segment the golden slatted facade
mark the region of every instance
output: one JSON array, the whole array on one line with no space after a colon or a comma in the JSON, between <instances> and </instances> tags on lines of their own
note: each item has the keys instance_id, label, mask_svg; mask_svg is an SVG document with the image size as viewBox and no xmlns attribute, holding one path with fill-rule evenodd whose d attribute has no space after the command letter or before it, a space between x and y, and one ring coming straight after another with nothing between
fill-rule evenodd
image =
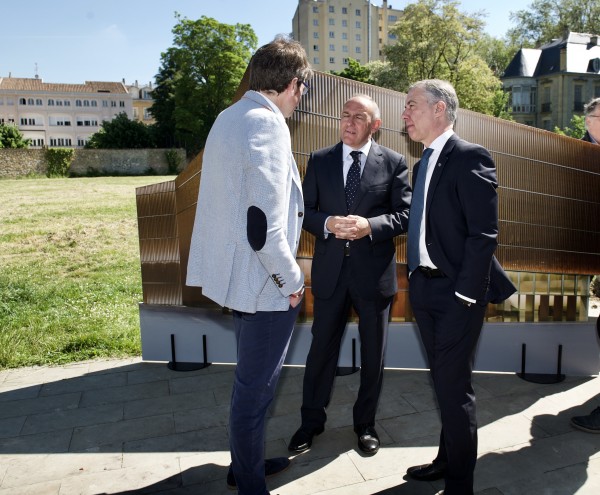
<instances>
[{"instance_id":1,"label":"golden slatted facade","mask_svg":"<svg viewBox=\"0 0 600 495\"><path fill-rule=\"evenodd\" d=\"M505 269L509 271L523 296L488 310L488 320L502 313L501 321L522 320L535 321L528 313L539 310L540 320L566 320L585 319L587 309L579 311L582 299L587 301L589 276L600 272L600 147L539 129L460 109L455 130L461 138L486 146L496 162L499 184L499 245L496 254ZM137 188L137 200L144 304L195 306L211 303L201 296L201 289L185 286L186 268L201 172L202 154L199 154L174 181ZM316 73L311 83L311 89L289 121L293 151L302 177L311 151L339 141L339 120L344 101L356 94L368 94L379 103L383 124L376 137L378 142L405 155L411 171L421 153L422 145L412 142L405 132L401 116L405 98L404 94L323 73ZM397 237L398 278L400 289L393 306L392 318L403 321L412 319L407 295L405 235ZM303 318L311 318L310 270L313 239L304 231L297 256L306 276L308 291L304 301ZM235 98L240 98L248 85L245 77ZM505 317L515 312L516 318Z\"/></svg>"}]
</instances>

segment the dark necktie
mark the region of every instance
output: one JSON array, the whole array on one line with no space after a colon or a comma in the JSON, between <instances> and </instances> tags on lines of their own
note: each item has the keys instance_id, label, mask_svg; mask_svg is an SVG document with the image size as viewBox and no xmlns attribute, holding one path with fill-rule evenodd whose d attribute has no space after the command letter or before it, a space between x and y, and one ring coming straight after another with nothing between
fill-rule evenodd
<instances>
[{"instance_id":1,"label":"dark necktie","mask_svg":"<svg viewBox=\"0 0 600 495\"><path fill-rule=\"evenodd\" d=\"M345 191L347 208L349 212L354 202L360 183L361 174L360 173L360 159L361 151L353 151L349 154L353 157L353 162L348 172L346 179Z\"/></svg>"},{"instance_id":2,"label":"dark necktie","mask_svg":"<svg viewBox=\"0 0 600 495\"><path fill-rule=\"evenodd\" d=\"M434 149L426 148L420 161L420 165L413 192L409 217L407 255L408 267L410 272L414 271L420 264L419 244L420 236L420 227L424 209L425 199L425 185L429 158Z\"/></svg>"}]
</instances>

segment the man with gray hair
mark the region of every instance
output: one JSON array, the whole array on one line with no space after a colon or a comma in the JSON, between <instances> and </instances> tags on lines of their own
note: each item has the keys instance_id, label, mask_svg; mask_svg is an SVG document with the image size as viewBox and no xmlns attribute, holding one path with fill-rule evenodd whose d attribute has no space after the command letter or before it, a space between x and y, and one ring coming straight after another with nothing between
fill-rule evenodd
<instances>
[{"instance_id":1,"label":"man with gray hair","mask_svg":"<svg viewBox=\"0 0 600 495\"><path fill-rule=\"evenodd\" d=\"M303 185L305 215L303 227L316 237L311 272L311 290L314 297L314 319L312 327L312 342L307 358L304 377L300 427L288 444L289 451L300 452L310 449L314 436L323 432L337 367L342 337L352 308L358 313L358 329L360 337L360 386L353 410L353 421L359 449L367 455L377 454L380 445L375 426L375 416L382 385L389 314L392 299L397 290L395 237L406 231L411 193L408 181L408 171L404 156L375 142L372 138L381 125L380 111L375 101L367 95L357 95L344 102L340 122L340 140L337 144L313 152L309 159Z\"/></svg>"},{"instance_id":2,"label":"man with gray hair","mask_svg":"<svg viewBox=\"0 0 600 495\"><path fill-rule=\"evenodd\" d=\"M484 148L458 138L453 129L458 109L458 99L451 83L439 80L423 80L409 87L403 117L409 138L425 145L423 157L415 166L413 173L413 194L409 218L407 250L409 277L409 297L426 353L442 422L438 454L431 463L410 467L406 473L413 479L426 481L445 478L444 495L473 495L473 478L477 455L477 428L474 391L471 380L476 346L481 331L488 302L499 303L516 291L494 256L498 231L498 208L496 168L490 153Z\"/></svg>"},{"instance_id":3,"label":"man with gray hair","mask_svg":"<svg viewBox=\"0 0 600 495\"><path fill-rule=\"evenodd\" d=\"M586 132L582 140L596 144L600 144L600 97L596 97L584 106L585 122ZM570 422L572 426L580 430L590 433L600 433L600 406L594 409L590 414L583 416L576 416L571 418ZM596 321L596 326L598 334L600 335L600 315Z\"/></svg>"},{"instance_id":4,"label":"man with gray hair","mask_svg":"<svg viewBox=\"0 0 600 495\"><path fill-rule=\"evenodd\" d=\"M600 97L598 97L593 99L587 104L584 106L585 122L586 132L582 140L596 144L600 144Z\"/></svg>"}]
</instances>

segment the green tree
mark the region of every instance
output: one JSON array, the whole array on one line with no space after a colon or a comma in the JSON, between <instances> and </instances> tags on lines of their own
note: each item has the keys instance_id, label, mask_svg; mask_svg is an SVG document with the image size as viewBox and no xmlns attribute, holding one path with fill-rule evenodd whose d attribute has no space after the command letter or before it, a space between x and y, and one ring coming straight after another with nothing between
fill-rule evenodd
<instances>
[{"instance_id":1,"label":"green tree","mask_svg":"<svg viewBox=\"0 0 600 495\"><path fill-rule=\"evenodd\" d=\"M386 87L400 91L406 91L411 83L417 80L434 78L445 79L453 84L463 108L493 115L495 93L501 89L501 83L487 63L476 51L483 35L483 13L468 15L458 10L458 2L447 0L420 0L407 6L402 17L390 31L397 36L397 43L384 48L389 65L372 69L372 76L378 83L387 82Z\"/></svg>"},{"instance_id":2,"label":"green tree","mask_svg":"<svg viewBox=\"0 0 600 495\"><path fill-rule=\"evenodd\" d=\"M525 47L539 46L556 38L563 38L570 31L584 33L600 34L600 0L535 0L525 9L510 13L510 19L518 25L509 31L508 35L512 43Z\"/></svg>"},{"instance_id":3,"label":"green tree","mask_svg":"<svg viewBox=\"0 0 600 495\"><path fill-rule=\"evenodd\" d=\"M86 148L105 149L151 148L156 147L152 128L139 121L129 119L125 112L121 112L111 121L104 121L101 126L98 132L94 133L87 142Z\"/></svg>"},{"instance_id":4,"label":"green tree","mask_svg":"<svg viewBox=\"0 0 600 495\"><path fill-rule=\"evenodd\" d=\"M357 60L350 58L348 62L348 67L343 70L339 72L331 71L332 74L360 82L372 84L374 82L371 78L371 71L368 66L364 66L360 64Z\"/></svg>"},{"instance_id":5,"label":"green tree","mask_svg":"<svg viewBox=\"0 0 600 495\"><path fill-rule=\"evenodd\" d=\"M157 79L157 88L153 94L155 101L152 111L157 123L157 130L162 133L173 132L172 136L161 136L185 147L189 154L194 154L203 148L209 131L218 114L231 103L237 89L257 44L257 37L249 24L226 25L206 16L194 21L176 14L177 23L172 30L174 37L174 46L161 55L162 66Z\"/></svg>"},{"instance_id":6,"label":"green tree","mask_svg":"<svg viewBox=\"0 0 600 495\"><path fill-rule=\"evenodd\" d=\"M571 120L569 125L562 129L555 127L554 132L555 132L561 135L564 135L579 139L583 138L586 130L585 127L585 116L581 115L574 115Z\"/></svg>"},{"instance_id":7,"label":"green tree","mask_svg":"<svg viewBox=\"0 0 600 495\"><path fill-rule=\"evenodd\" d=\"M15 125L11 124L0 124L0 148L28 148L30 143L30 139L25 139L23 135L20 131Z\"/></svg>"}]
</instances>

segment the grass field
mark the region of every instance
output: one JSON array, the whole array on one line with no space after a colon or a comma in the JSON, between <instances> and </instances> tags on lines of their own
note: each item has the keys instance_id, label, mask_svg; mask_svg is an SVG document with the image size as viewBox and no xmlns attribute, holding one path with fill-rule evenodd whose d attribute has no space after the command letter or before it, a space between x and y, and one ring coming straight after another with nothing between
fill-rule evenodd
<instances>
[{"instance_id":1,"label":"grass field","mask_svg":"<svg viewBox=\"0 0 600 495\"><path fill-rule=\"evenodd\" d=\"M103 177L97 178L0 180L0 369L31 365L59 364L97 357L136 355L141 353L138 306L142 298L135 193L137 187L174 178L173 177Z\"/></svg>"}]
</instances>

